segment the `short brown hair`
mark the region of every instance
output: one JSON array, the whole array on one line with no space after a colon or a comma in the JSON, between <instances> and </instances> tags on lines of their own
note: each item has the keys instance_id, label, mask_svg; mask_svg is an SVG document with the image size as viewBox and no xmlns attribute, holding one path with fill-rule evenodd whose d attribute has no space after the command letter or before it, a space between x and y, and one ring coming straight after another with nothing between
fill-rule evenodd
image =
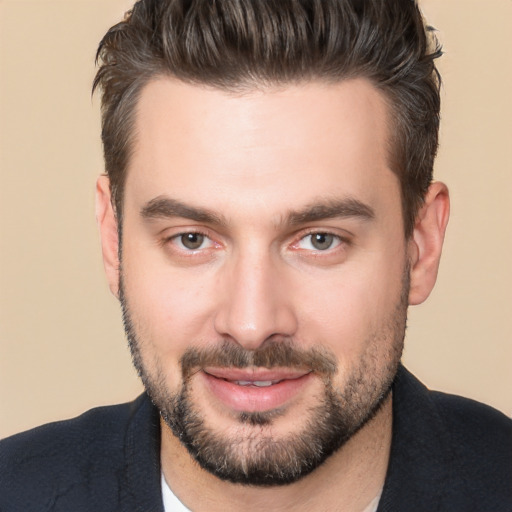
<instances>
[{"instance_id":1,"label":"short brown hair","mask_svg":"<svg viewBox=\"0 0 512 512\"><path fill-rule=\"evenodd\" d=\"M415 0L139 0L120 23L110 29L100 43L97 54L100 65L92 87L102 89L102 137L106 168L110 179L113 202L119 221L122 215L122 198L126 170L132 146L135 107L142 88L152 79L159 76L172 76L190 83L201 83L228 90L312 80L336 81L357 77L367 78L383 93L390 106L390 166L400 179L405 233L409 237L414 226L415 218L432 178L433 163L437 151L440 102L440 77L433 61L442 53L430 27L426 27Z\"/></svg>"}]
</instances>

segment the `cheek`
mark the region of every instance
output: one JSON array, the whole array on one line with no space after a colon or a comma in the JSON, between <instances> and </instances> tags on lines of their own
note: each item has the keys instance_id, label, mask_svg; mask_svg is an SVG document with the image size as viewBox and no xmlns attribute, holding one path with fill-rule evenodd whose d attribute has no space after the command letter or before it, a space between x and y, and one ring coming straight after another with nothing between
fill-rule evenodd
<instances>
[{"instance_id":1,"label":"cheek","mask_svg":"<svg viewBox=\"0 0 512 512\"><path fill-rule=\"evenodd\" d=\"M206 320L210 314L211 306L209 299L211 295L205 282L199 284L190 279L180 279L180 276L174 275L165 276L161 274L157 277L145 274L140 279L132 275L126 270L126 289L132 314L151 332L156 336L154 342L165 342L173 340L174 344L179 343L181 337L188 345L198 337L202 337L207 333L203 332Z\"/></svg>"},{"instance_id":2,"label":"cheek","mask_svg":"<svg viewBox=\"0 0 512 512\"><path fill-rule=\"evenodd\" d=\"M397 257L395 255L391 258L381 257L373 259L372 264L366 264L361 261L353 265L348 265L336 272L332 272L320 279L316 278L315 282L301 288L300 292L296 293L298 313L301 327L301 337L306 344L319 343L324 345L334 352L341 366L348 366L363 356L370 341L378 334L386 334L401 298L403 275L403 256Z\"/></svg>"},{"instance_id":3,"label":"cheek","mask_svg":"<svg viewBox=\"0 0 512 512\"><path fill-rule=\"evenodd\" d=\"M123 255L123 283L126 300L144 364L149 372L155 375L157 371L164 374L170 387L178 386L182 376L178 370L179 360L186 348L207 343L213 339L213 334L210 329L214 295L208 279L198 273L172 271L168 266L156 264L145 258L146 252L125 249Z\"/></svg>"},{"instance_id":4,"label":"cheek","mask_svg":"<svg viewBox=\"0 0 512 512\"><path fill-rule=\"evenodd\" d=\"M335 353L341 365L344 359L351 359L361 348L370 319L368 312L372 310L372 306L368 301L368 294L361 282L351 282L350 279L332 279L320 287L321 292L311 297L297 296L297 308L301 326L300 333L306 344L322 344Z\"/></svg>"}]
</instances>

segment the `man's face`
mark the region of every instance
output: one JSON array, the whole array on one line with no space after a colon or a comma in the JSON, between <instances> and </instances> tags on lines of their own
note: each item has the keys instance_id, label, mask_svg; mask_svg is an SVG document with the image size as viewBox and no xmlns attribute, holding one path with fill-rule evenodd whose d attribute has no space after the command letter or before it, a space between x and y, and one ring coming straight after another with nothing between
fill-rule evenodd
<instances>
[{"instance_id":1,"label":"man's face","mask_svg":"<svg viewBox=\"0 0 512 512\"><path fill-rule=\"evenodd\" d=\"M408 259L402 219L399 182L388 166L387 116L385 103L378 90L362 79L333 84L311 83L237 95L160 78L144 88L137 111L135 144L128 171L124 196L121 293L127 330L134 358L147 388L169 426L204 467L221 477L233 481L265 485L293 482L321 463L370 419L386 397L400 358L405 327L408 289Z\"/></svg>"}]
</instances>

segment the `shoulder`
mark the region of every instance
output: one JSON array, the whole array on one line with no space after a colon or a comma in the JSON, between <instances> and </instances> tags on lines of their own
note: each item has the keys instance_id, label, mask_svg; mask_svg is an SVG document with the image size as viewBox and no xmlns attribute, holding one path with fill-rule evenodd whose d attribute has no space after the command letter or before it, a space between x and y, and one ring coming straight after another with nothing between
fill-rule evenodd
<instances>
[{"instance_id":1,"label":"shoulder","mask_svg":"<svg viewBox=\"0 0 512 512\"><path fill-rule=\"evenodd\" d=\"M481 478L485 479L485 475L503 475L508 474L510 479L507 483L510 489L512 485L512 420L501 412L489 406L470 399L433 391L429 391L430 397L448 433L454 454L464 462L466 468L471 468L478 473Z\"/></svg>"},{"instance_id":2,"label":"shoulder","mask_svg":"<svg viewBox=\"0 0 512 512\"><path fill-rule=\"evenodd\" d=\"M31 506L39 503L37 510L53 510L53 502L56 496L75 495L85 490L87 486L106 491L102 495L106 500L110 491L118 488L119 471L122 466L126 430L131 418L143 405L147 399L143 395L133 402L114 406L95 408L74 419L52 423L13 436L0 441L0 508L23 502L26 510L32 510Z\"/></svg>"},{"instance_id":3,"label":"shoulder","mask_svg":"<svg viewBox=\"0 0 512 512\"><path fill-rule=\"evenodd\" d=\"M490 450L512 446L512 419L501 412L487 405L474 400L451 394L431 390L427 388L403 367L401 367L397 376L396 397L400 409L407 410L408 415L414 411L414 415L419 415L431 422L442 424L444 428L454 439L482 446ZM505 454L510 458L512 451Z\"/></svg>"},{"instance_id":4,"label":"shoulder","mask_svg":"<svg viewBox=\"0 0 512 512\"><path fill-rule=\"evenodd\" d=\"M381 510L452 510L456 512L468 510L480 510L497 511L512 510L512 420L499 411L481 403L462 397L429 390L401 366L393 390L393 442L387 482L387 498L393 506ZM397 501L403 505L397 507Z\"/></svg>"},{"instance_id":5,"label":"shoulder","mask_svg":"<svg viewBox=\"0 0 512 512\"><path fill-rule=\"evenodd\" d=\"M463 436L472 436L485 443L489 443L493 444L488 435L491 429L494 434L493 438L497 441L505 441L512 442L511 434L512 432L512 419L501 412L485 404L467 398L435 391L428 391L431 399L449 427Z\"/></svg>"},{"instance_id":6,"label":"shoulder","mask_svg":"<svg viewBox=\"0 0 512 512\"><path fill-rule=\"evenodd\" d=\"M484 404L469 399L437 392L430 392L430 397L441 419L446 432L447 445L446 452L449 456L449 468L452 473L451 484L445 494L447 503L457 503L461 501L468 509L498 511L512 510L512 420L497 410Z\"/></svg>"},{"instance_id":7,"label":"shoulder","mask_svg":"<svg viewBox=\"0 0 512 512\"><path fill-rule=\"evenodd\" d=\"M97 455L98 449L115 452L117 447L122 441L124 426L140 400L140 398L134 402L117 405L94 408L73 419L46 424L28 431L17 434L0 441L0 452L2 456L0 464L4 465L10 461L16 462L16 466L23 466L29 459L31 464L38 459L44 464L56 458L72 459L78 457L82 458L88 454ZM75 448L69 451L71 447Z\"/></svg>"}]
</instances>

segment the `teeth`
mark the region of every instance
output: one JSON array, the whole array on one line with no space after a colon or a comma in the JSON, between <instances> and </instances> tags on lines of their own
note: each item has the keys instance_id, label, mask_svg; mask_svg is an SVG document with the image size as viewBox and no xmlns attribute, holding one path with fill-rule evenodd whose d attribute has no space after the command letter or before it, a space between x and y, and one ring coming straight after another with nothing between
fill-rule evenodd
<instances>
[{"instance_id":1,"label":"teeth","mask_svg":"<svg viewBox=\"0 0 512 512\"><path fill-rule=\"evenodd\" d=\"M270 386L276 382L272 381L254 381L253 384L254 385L258 387L265 387Z\"/></svg>"},{"instance_id":2,"label":"teeth","mask_svg":"<svg viewBox=\"0 0 512 512\"><path fill-rule=\"evenodd\" d=\"M251 385L259 387L267 387L277 383L278 381L235 381L236 384L242 386L251 386Z\"/></svg>"}]
</instances>

